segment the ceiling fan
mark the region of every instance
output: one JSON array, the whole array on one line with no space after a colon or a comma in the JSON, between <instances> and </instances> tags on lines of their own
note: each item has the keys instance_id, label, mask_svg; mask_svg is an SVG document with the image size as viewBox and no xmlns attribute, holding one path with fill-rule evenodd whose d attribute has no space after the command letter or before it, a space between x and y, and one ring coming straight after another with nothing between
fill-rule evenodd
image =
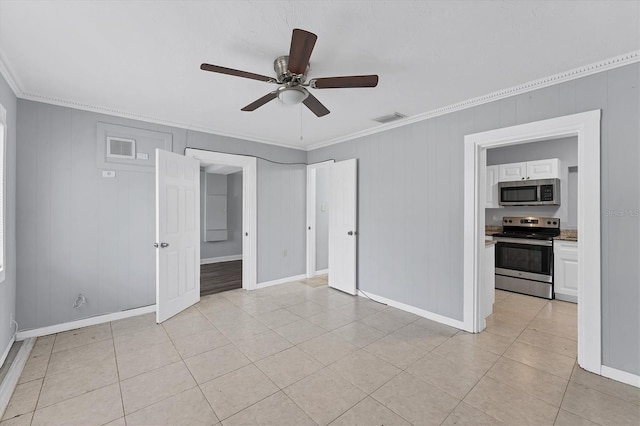
<instances>
[{"instance_id":1,"label":"ceiling fan","mask_svg":"<svg viewBox=\"0 0 640 426\"><path fill-rule=\"evenodd\" d=\"M300 29L293 29L289 55L276 58L274 62L274 67L277 77L275 78L244 71L204 63L200 66L201 70L225 74L277 84L279 86L273 91L244 107L241 111L253 111L278 97L286 104L297 104L301 102L311 110L316 116L321 117L327 115L330 111L316 98L306 88L321 89L340 88L377 87L378 75L345 76L322 78L314 78L305 83L309 69L309 60L317 38L316 34Z\"/></svg>"}]
</instances>

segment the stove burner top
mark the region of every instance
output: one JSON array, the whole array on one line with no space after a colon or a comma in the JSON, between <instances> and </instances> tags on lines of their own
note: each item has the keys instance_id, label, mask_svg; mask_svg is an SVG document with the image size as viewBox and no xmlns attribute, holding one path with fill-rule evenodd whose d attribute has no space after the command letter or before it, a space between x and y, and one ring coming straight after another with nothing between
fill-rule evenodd
<instances>
[{"instance_id":1,"label":"stove burner top","mask_svg":"<svg viewBox=\"0 0 640 426\"><path fill-rule=\"evenodd\" d=\"M548 235L537 233L512 232L505 231L506 232L497 233L493 234L494 237L517 238L529 239L542 240L552 240L554 235Z\"/></svg>"}]
</instances>

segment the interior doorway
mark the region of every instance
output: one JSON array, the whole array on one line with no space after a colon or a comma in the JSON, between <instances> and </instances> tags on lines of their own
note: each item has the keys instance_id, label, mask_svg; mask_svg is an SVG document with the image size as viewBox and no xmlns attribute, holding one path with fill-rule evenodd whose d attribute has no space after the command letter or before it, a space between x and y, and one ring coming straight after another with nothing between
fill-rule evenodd
<instances>
[{"instance_id":1,"label":"interior doorway","mask_svg":"<svg viewBox=\"0 0 640 426\"><path fill-rule=\"evenodd\" d=\"M235 289L242 288L242 243L243 237L242 220L243 216L242 187L243 173L240 167L200 162L200 169L200 295L205 296Z\"/></svg>"},{"instance_id":2,"label":"interior doorway","mask_svg":"<svg viewBox=\"0 0 640 426\"><path fill-rule=\"evenodd\" d=\"M330 173L331 167L335 162L332 160L310 165L307 166L307 264L306 273L308 280L318 275L324 275L329 273L328 264L328 237L329 233L328 224L329 220L328 211L330 208L329 201Z\"/></svg>"},{"instance_id":3,"label":"interior doorway","mask_svg":"<svg viewBox=\"0 0 640 426\"><path fill-rule=\"evenodd\" d=\"M578 175L577 228L581 230L578 247L578 364L583 368L597 374L603 374L601 362L601 342L600 220L600 110L587 112L473 134L465 136L465 169L464 204L465 208L464 241L464 324L466 331L481 332L480 303L480 284L483 273L483 264L480 257L484 247L487 149L496 147L575 136L578 140L578 169L589 172Z\"/></svg>"},{"instance_id":4,"label":"interior doorway","mask_svg":"<svg viewBox=\"0 0 640 426\"><path fill-rule=\"evenodd\" d=\"M240 287L247 290L255 289L257 284L257 161L255 157L215 152L187 147L185 151L185 156L196 158L200 161L201 171L219 176L223 175L235 182L230 187L232 191L240 185L240 194L234 194L240 198L237 208L241 205L241 226L236 227L241 230L241 255L207 257L203 255L204 261L201 267L202 281L221 282L223 286L213 291L221 291ZM222 228L217 224L208 229L204 224L201 228L201 240L219 238ZM218 199L223 196L212 191L209 195ZM206 216L206 204L204 208Z\"/></svg>"}]
</instances>

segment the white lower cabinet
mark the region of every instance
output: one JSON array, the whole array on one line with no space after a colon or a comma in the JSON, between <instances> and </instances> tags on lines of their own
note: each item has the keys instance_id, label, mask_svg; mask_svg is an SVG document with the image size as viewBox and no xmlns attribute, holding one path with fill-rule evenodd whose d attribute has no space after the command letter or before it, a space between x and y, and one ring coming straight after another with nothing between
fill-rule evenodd
<instances>
[{"instance_id":1,"label":"white lower cabinet","mask_svg":"<svg viewBox=\"0 0 640 426\"><path fill-rule=\"evenodd\" d=\"M562 241L556 240L554 243L554 290L556 299L577 303L578 291L578 243L573 241Z\"/></svg>"}]
</instances>

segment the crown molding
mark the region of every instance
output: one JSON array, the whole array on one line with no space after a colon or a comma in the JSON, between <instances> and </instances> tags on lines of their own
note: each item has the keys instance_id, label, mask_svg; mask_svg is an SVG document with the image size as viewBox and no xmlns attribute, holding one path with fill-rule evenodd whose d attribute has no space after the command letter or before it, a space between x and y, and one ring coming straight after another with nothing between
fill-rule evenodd
<instances>
[{"instance_id":1,"label":"crown molding","mask_svg":"<svg viewBox=\"0 0 640 426\"><path fill-rule=\"evenodd\" d=\"M307 151L310 151L385 131L395 128L422 121L454 112L520 94L588 76L597 73L634 63L640 62L640 50L639 50L573 69L567 71L494 92L413 116L387 124L378 126L327 141L314 144L307 147Z\"/></svg>"},{"instance_id":2,"label":"crown molding","mask_svg":"<svg viewBox=\"0 0 640 426\"><path fill-rule=\"evenodd\" d=\"M87 111L125 118L178 128L233 138L287 148L305 151L305 148L288 144L236 133L222 131L218 129L187 124L128 112L116 109L88 104L29 93L22 93L16 97L23 99L67 107Z\"/></svg>"},{"instance_id":3,"label":"crown molding","mask_svg":"<svg viewBox=\"0 0 640 426\"><path fill-rule=\"evenodd\" d=\"M17 98L22 92L20 82L15 75L11 70L7 64L6 58L5 58L3 53L0 49L0 73L11 89Z\"/></svg>"},{"instance_id":4,"label":"crown molding","mask_svg":"<svg viewBox=\"0 0 640 426\"><path fill-rule=\"evenodd\" d=\"M20 81L11 70L1 51L0 54L0 73L18 98L67 107L178 128L212 134L276 146L284 148L306 151L310 151L389 130L461 110L550 86L630 64L640 62L640 49L628 53L576 68L567 71L463 101L413 116L387 124L376 126L368 129L304 147L283 143L242 134L222 131L218 129L191 125L137 114L106 107L87 104L58 98L50 97L24 92Z\"/></svg>"}]
</instances>

